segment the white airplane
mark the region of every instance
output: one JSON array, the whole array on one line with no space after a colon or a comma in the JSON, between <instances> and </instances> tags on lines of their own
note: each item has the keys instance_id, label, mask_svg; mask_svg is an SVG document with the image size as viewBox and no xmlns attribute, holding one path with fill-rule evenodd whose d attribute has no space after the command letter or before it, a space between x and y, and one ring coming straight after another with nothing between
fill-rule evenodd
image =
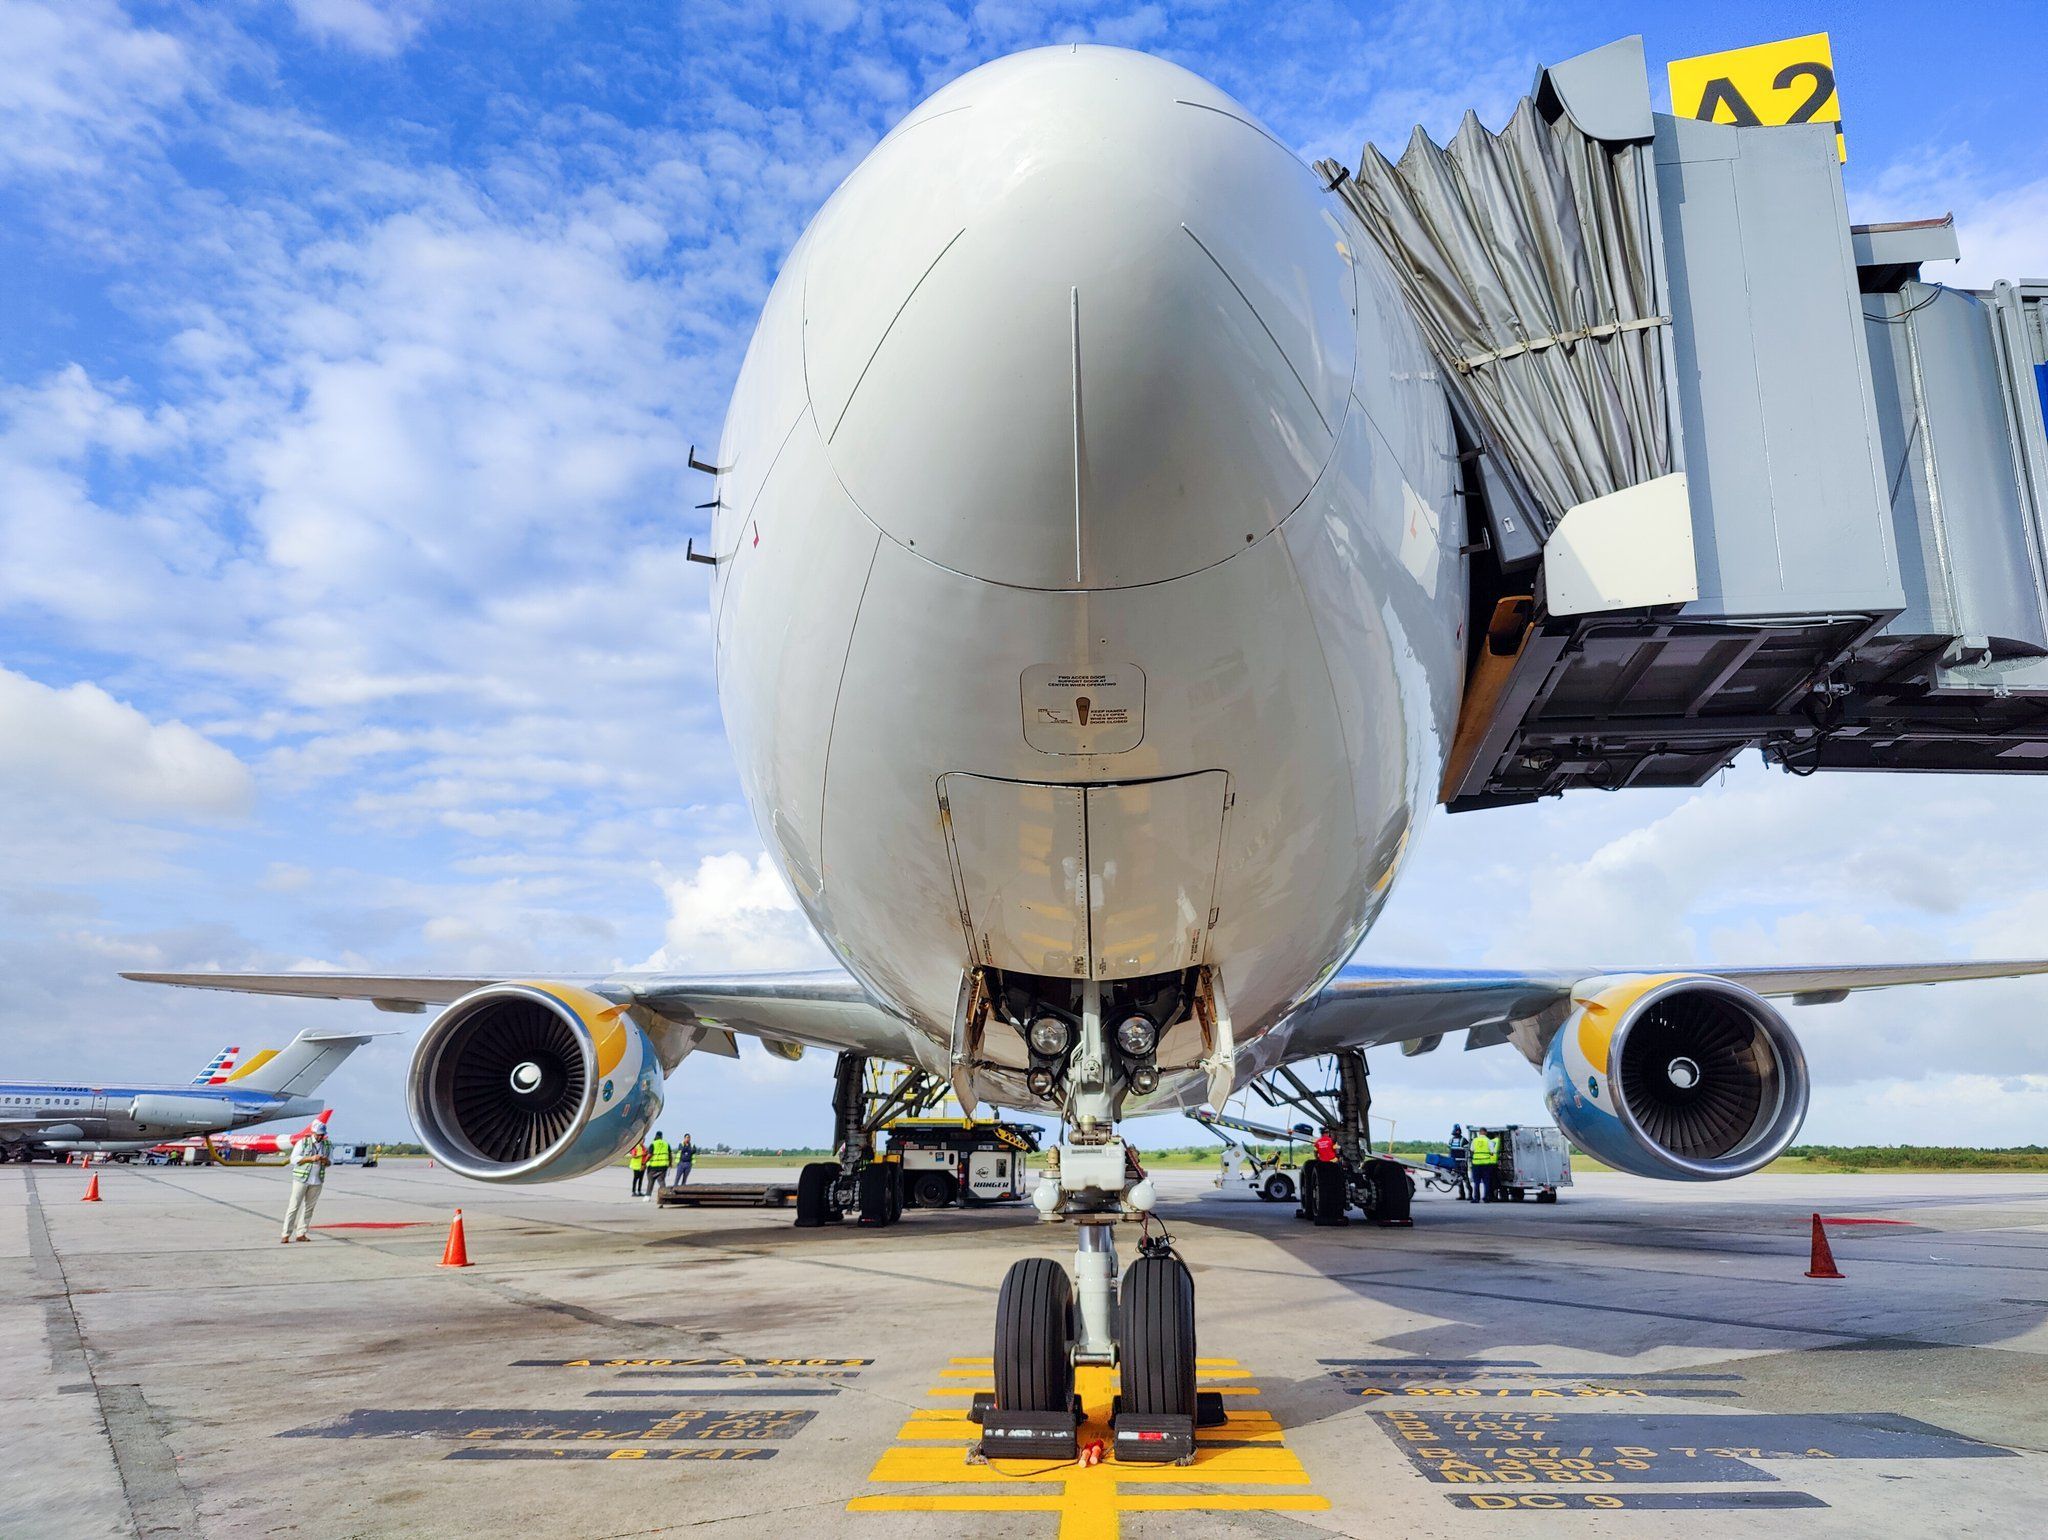
<instances>
[{"instance_id":1,"label":"white airplane","mask_svg":"<svg viewBox=\"0 0 2048 1540\"><path fill-rule=\"evenodd\" d=\"M223 1050L188 1084L0 1082L0 1161L58 1158L73 1152L142 1151L170 1139L206 1136L285 1118L312 1117L323 1109L314 1092L356 1049L380 1034L304 1031L282 1050L263 1050L236 1067L237 1047Z\"/></svg>"},{"instance_id":2,"label":"white airplane","mask_svg":"<svg viewBox=\"0 0 2048 1540\"><path fill-rule=\"evenodd\" d=\"M1809 1095L1801 1048L1770 996L1830 1000L1857 988L2047 972L2048 962L1652 971L1560 966L1522 973L1344 968L1387 898L1436 791L1464 677L1468 591L1452 429L1436 367L1383 259L1317 177L1231 98L1185 70L1130 51L1065 46L1009 57L961 77L910 113L842 184L793 249L766 303L725 419L713 535L717 686L746 793L764 841L844 972L766 976L466 977L128 974L164 983L445 1009L421 1037L409 1076L410 1109L424 1143L451 1170L497 1183L564 1178L616 1160L661 1108L663 1078L693 1048L730 1051L732 1033L892 1060L951 1081L960 1098L1056 1113L1065 1135L1035 1201L1078 1225L1077 1289L1045 1258L1018 1262L1005 1282L996 1335L996 1416L1064 1418L1076 1362L1121 1364L1125 1414L1194 1417L1192 1282L1172 1254L1141 1256L1117 1290L1113 1227L1153 1202L1117 1131L1126 1115L1223 1100L1257 1074L1309 1057L1474 1031L1474 1041L1511 1041L1543 1069L1554 1114L1578 1146L1628 1171L1686 1181L1740 1176L1770 1162L1796 1135ZM891 1217L886 1170L848 1159L806 1170L798 1218ZM1353 1147L1306 1194L1321 1217L1406 1206Z\"/></svg>"}]
</instances>

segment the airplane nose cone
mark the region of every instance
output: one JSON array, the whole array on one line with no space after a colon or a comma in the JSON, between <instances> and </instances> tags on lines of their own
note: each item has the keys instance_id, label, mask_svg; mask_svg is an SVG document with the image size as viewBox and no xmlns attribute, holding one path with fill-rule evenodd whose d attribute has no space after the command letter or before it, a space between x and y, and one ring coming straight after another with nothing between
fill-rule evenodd
<instances>
[{"instance_id":1,"label":"airplane nose cone","mask_svg":"<svg viewBox=\"0 0 2048 1540\"><path fill-rule=\"evenodd\" d=\"M1217 563L1278 525L1307 493L1328 456L1349 395L1355 355L1355 286L1350 235L1315 176L1229 97L1176 65L1119 49L1055 47L998 60L951 83L902 122L838 190L809 233L803 274L804 372L818 430L847 493L890 536L938 564L1018 587L1098 589L1162 581Z\"/></svg>"}]
</instances>

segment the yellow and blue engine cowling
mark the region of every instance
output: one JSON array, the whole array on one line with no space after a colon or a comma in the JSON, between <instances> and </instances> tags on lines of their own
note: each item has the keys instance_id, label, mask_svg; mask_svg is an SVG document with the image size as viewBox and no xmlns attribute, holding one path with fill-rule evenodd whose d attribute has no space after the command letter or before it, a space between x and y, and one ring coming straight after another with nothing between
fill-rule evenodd
<instances>
[{"instance_id":1,"label":"yellow and blue engine cowling","mask_svg":"<svg viewBox=\"0 0 2048 1540\"><path fill-rule=\"evenodd\" d=\"M506 1183L560 1180L619 1161L662 1110L665 1068L651 1039L632 1018L631 1009L578 986L534 981L488 985L452 1003L420 1037L408 1076L408 1106L423 1143L439 1163L474 1179Z\"/></svg>"},{"instance_id":2,"label":"yellow and blue engine cowling","mask_svg":"<svg viewBox=\"0 0 2048 1540\"><path fill-rule=\"evenodd\" d=\"M1637 1175L1673 1180L1721 1180L1751 1173L1777 1157L1797 1134L1807 1106L1810 1085L1803 1052L1781 1014L1762 997L1735 983L1702 974L1613 975L1585 981L1574 990L1570 1013L1549 1044L1544 1063L1545 1094L1552 1117L1576 1147L1608 1165Z\"/></svg>"}]
</instances>

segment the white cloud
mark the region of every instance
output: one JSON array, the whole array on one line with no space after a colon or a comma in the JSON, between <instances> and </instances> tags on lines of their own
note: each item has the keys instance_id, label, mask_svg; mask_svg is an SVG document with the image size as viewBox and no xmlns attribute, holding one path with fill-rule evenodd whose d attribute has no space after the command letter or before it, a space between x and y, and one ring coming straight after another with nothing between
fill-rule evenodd
<instances>
[{"instance_id":1,"label":"white cloud","mask_svg":"<svg viewBox=\"0 0 2048 1540\"><path fill-rule=\"evenodd\" d=\"M434 8L431 0L291 0L292 11L300 26L314 38L378 57L394 56L418 35Z\"/></svg>"},{"instance_id":2,"label":"white cloud","mask_svg":"<svg viewBox=\"0 0 2048 1540\"><path fill-rule=\"evenodd\" d=\"M186 45L164 32L130 25L118 6L105 0L64 0L52 5L30 0L0 0L0 174L79 175L99 170L110 148L154 133L158 114L178 101L198 82Z\"/></svg>"},{"instance_id":3,"label":"white cloud","mask_svg":"<svg viewBox=\"0 0 2048 1540\"><path fill-rule=\"evenodd\" d=\"M126 817L191 817L212 819L245 813L254 794L249 771L235 755L179 721L157 722L86 681L59 690L0 667L0 796L14 804L107 812Z\"/></svg>"},{"instance_id":4,"label":"white cloud","mask_svg":"<svg viewBox=\"0 0 2048 1540\"><path fill-rule=\"evenodd\" d=\"M743 853L731 852L703 857L691 875L659 874L670 911L663 945L644 966L666 970L743 971L829 967L833 961L795 903L776 867L764 852L750 861Z\"/></svg>"}]
</instances>

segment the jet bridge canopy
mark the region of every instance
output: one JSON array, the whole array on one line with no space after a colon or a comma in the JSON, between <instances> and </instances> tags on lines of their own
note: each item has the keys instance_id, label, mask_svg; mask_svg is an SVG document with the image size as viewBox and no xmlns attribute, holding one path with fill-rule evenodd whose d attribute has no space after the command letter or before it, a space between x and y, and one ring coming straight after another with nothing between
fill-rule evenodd
<instances>
[{"instance_id":1,"label":"jet bridge canopy","mask_svg":"<svg viewBox=\"0 0 2048 1540\"><path fill-rule=\"evenodd\" d=\"M1389 263L1435 352L1459 432L1475 544L1473 645L1464 707L1441 794L1453 810L1523 801L1580 786L1699 785L1748 747L1787 769L2048 770L2048 284L2004 283L1970 292L1923 281L1921 265L1959 255L1948 219L1850 227L1832 126L1730 127L1653 112L1638 38L1550 67L1497 135L1470 116L1444 148L1417 131L1397 162L1368 147L1356 177L1331 161L1320 166Z\"/></svg>"}]
</instances>

